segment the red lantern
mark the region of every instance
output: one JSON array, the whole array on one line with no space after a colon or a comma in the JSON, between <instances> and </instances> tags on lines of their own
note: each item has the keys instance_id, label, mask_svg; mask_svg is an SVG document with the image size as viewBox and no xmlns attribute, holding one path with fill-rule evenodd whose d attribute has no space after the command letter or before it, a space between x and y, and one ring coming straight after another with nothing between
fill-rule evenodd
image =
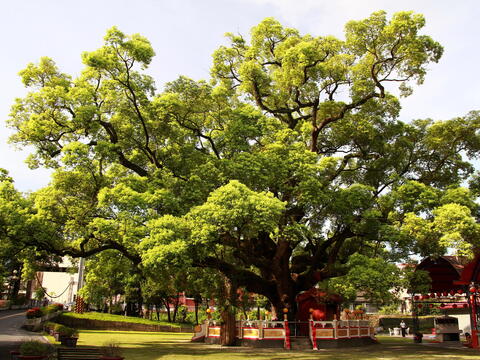
<instances>
[{"instance_id":1,"label":"red lantern","mask_svg":"<svg viewBox=\"0 0 480 360\"><path fill-rule=\"evenodd\" d=\"M452 290L448 293L452 296L456 293L454 292L456 291Z\"/></svg>"},{"instance_id":2,"label":"red lantern","mask_svg":"<svg viewBox=\"0 0 480 360\"><path fill-rule=\"evenodd\" d=\"M418 307L419 309L423 307L423 305L422 304L418 304Z\"/></svg>"},{"instance_id":3,"label":"red lantern","mask_svg":"<svg viewBox=\"0 0 480 360\"><path fill-rule=\"evenodd\" d=\"M436 295L437 297L441 297L442 295L442 293L441 292L437 292Z\"/></svg>"},{"instance_id":4,"label":"red lantern","mask_svg":"<svg viewBox=\"0 0 480 360\"><path fill-rule=\"evenodd\" d=\"M469 290L472 294L477 292L477 290L473 285Z\"/></svg>"},{"instance_id":5,"label":"red lantern","mask_svg":"<svg viewBox=\"0 0 480 360\"><path fill-rule=\"evenodd\" d=\"M284 314L288 313L289 309L288 311L288 308L284 308L283 311Z\"/></svg>"},{"instance_id":6,"label":"red lantern","mask_svg":"<svg viewBox=\"0 0 480 360\"><path fill-rule=\"evenodd\" d=\"M443 296L448 296L448 292L443 292Z\"/></svg>"},{"instance_id":7,"label":"red lantern","mask_svg":"<svg viewBox=\"0 0 480 360\"><path fill-rule=\"evenodd\" d=\"M458 294L463 294L463 290L459 289L457 291Z\"/></svg>"},{"instance_id":8,"label":"red lantern","mask_svg":"<svg viewBox=\"0 0 480 360\"><path fill-rule=\"evenodd\" d=\"M440 305L441 308L444 308L445 306L444 302L443 304L442 302Z\"/></svg>"},{"instance_id":9,"label":"red lantern","mask_svg":"<svg viewBox=\"0 0 480 360\"><path fill-rule=\"evenodd\" d=\"M430 295L430 299L431 297L432 299L435 298L435 293L431 293Z\"/></svg>"},{"instance_id":10,"label":"red lantern","mask_svg":"<svg viewBox=\"0 0 480 360\"><path fill-rule=\"evenodd\" d=\"M457 304L453 304L452 307L453 308L457 308Z\"/></svg>"},{"instance_id":11,"label":"red lantern","mask_svg":"<svg viewBox=\"0 0 480 360\"><path fill-rule=\"evenodd\" d=\"M418 301L420 298L420 297L416 295L415 297L414 295L414 300Z\"/></svg>"},{"instance_id":12,"label":"red lantern","mask_svg":"<svg viewBox=\"0 0 480 360\"><path fill-rule=\"evenodd\" d=\"M429 307L432 308L434 307L434 304L429 304Z\"/></svg>"}]
</instances>

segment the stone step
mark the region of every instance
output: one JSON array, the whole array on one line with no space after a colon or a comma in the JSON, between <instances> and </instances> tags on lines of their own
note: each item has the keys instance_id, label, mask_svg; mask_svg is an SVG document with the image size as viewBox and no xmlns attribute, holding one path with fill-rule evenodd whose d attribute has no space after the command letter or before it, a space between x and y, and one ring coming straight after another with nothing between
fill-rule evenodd
<instances>
[{"instance_id":1,"label":"stone step","mask_svg":"<svg viewBox=\"0 0 480 360\"><path fill-rule=\"evenodd\" d=\"M290 337L291 347L292 349L303 350L312 350L312 345L310 339L307 337L292 337L291 339Z\"/></svg>"}]
</instances>

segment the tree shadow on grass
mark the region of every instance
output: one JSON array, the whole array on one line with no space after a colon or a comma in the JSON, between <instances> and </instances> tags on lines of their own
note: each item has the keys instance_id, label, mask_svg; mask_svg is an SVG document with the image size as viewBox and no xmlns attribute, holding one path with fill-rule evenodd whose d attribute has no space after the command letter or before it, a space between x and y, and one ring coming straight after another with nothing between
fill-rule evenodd
<instances>
[{"instance_id":1,"label":"tree shadow on grass","mask_svg":"<svg viewBox=\"0 0 480 360\"><path fill-rule=\"evenodd\" d=\"M435 347L419 344L413 344L411 339L381 339L379 344L360 347L354 347L335 349L322 349L318 351L299 351L279 349L266 349L239 347L222 347L218 345L212 345L201 343L192 343L188 340L192 334L166 333L154 333L116 332L97 332L83 331L80 338L86 341L79 346L91 347L94 339L97 343L101 339L118 341L122 346L126 360L174 360L189 359L222 360L237 359L260 360L273 360L294 359L311 360L315 359L328 360L374 359L395 360L416 360L420 359L447 360L461 360L480 359L480 351L464 348L456 349Z\"/></svg>"},{"instance_id":2,"label":"tree shadow on grass","mask_svg":"<svg viewBox=\"0 0 480 360\"><path fill-rule=\"evenodd\" d=\"M289 351L282 349L265 349L237 347L223 347L205 344L178 342L172 343L164 342L160 343L154 341L138 344L134 347L125 347L126 358L130 360L159 359L189 359L196 358L221 360L230 359L270 359L274 360L287 359L333 359L337 360L364 359L417 359L479 359L480 352L467 349L458 349L432 348L419 345L411 345L407 346L397 345L392 346L376 345L354 348L333 349L314 351Z\"/></svg>"}]
</instances>

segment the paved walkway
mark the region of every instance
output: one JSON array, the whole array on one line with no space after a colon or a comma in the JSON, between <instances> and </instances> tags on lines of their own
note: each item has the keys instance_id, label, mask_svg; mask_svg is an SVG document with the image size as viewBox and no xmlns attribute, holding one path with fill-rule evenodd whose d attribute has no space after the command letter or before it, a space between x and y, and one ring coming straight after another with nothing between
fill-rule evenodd
<instances>
[{"instance_id":1,"label":"paved walkway","mask_svg":"<svg viewBox=\"0 0 480 360\"><path fill-rule=\"evenodd\" d=\"M25 319L25 310L7 310L3 311L0 311L0 359L9 359L9 351L13 349L17 349L21 341L28 338L33 338L41 340L45 339L37 333L31 332L21 329L21 327Z\"/></svg>"}]
</instances>

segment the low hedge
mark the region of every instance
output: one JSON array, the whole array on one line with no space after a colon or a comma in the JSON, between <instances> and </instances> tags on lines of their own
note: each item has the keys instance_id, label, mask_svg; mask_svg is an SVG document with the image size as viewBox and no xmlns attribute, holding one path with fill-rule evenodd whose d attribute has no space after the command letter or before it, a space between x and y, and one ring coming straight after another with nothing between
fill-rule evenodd
<instances>
[{"instance_id":1,"label":"low hedge","mask_svg":"<svg viewBox=\"0 0 480 360\"><path fill-rule=\"evenodd\" d=\"M78 329L93 330L134 331L167 332L193 332L193 326L180 326L158 325L150 324L119 321L106 321L83 318L77 318L73 316L68 316L71 314L64 314L57 317L55 321L64 325Z\"/></svg>"}]
</instances>

